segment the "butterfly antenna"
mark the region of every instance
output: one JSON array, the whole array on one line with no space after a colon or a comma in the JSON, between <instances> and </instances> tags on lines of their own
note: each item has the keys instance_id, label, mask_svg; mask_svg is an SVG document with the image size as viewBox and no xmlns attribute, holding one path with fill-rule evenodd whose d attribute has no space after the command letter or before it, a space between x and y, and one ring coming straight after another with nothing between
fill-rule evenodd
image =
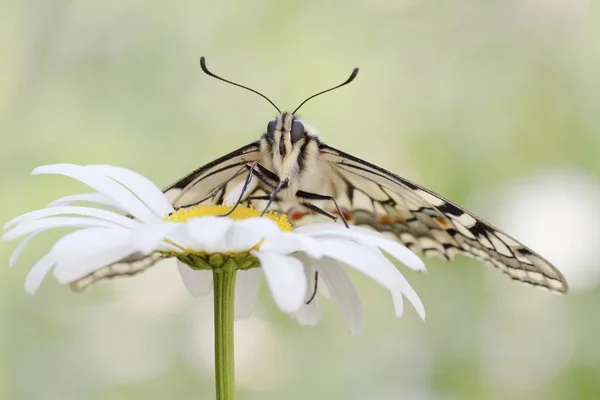
<instances>
[{"instance_id":1,"label":"butterfly antenna","mask_svg":"<svg viewBox=\"0 0 600 400\"><path fill-rule=\"evenodd\" d=\"M203 55L200 59L200 66L203 72L209 76L222 81L230 84L247 90L259 95L266 100L281 114L281 110L267 97L261 93L253 89L248 87L228 80L216 75L207 69L205 58Z\"/></svg>"},{"instance_id":2,"label":"butterfly antenna","mask_svg":"<svg viewBox=\"0 0 600 400\"><path fill-rule=\"evenodd\" d=\"M307 98L296 108L292 114L295 114L305 103L314 98L323 94L339 88L348 84L352 82L356 77L359 71L359 69L358 68L354 68L351 74L347 80L340 84L336 86L332 87L328 89L315 94Z\"/></svg>"}]
</instances>

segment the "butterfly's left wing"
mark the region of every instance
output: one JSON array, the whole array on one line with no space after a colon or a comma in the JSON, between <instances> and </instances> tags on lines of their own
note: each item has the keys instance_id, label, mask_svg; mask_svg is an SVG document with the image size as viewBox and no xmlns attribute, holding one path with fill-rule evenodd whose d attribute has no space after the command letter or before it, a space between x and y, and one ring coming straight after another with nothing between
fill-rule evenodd
<instances>
[{"instance_id":1,"label":"butterfly's left wing","mask_svg":"<svg viewBox=\"0 0 600 400\"><path fill-rule=\"evenodd\" d=\"M332 166L335 173L336 199L339 205L348 211L352 223L369 226L379 231L390 233L413 251L422 251L425 256L440 256L446 259L451 259L457 254L464 254L487 262L500 269L512 279L560 293L565 293L568 289L568 284L562 274L544 258L513 238L488 223L431 191L380 167L321 143L320 148L322 157Z\"/></svg>"}]
</instances>

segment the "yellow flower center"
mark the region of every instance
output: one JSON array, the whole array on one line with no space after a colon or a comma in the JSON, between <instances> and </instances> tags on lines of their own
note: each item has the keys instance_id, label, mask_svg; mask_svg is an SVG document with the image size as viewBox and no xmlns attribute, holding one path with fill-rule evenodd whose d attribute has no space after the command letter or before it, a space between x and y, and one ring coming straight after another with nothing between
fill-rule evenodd
<instances>
[{"instance_id":1,"label":"yellow flower center","mask_svg":"<svg viewBox=\"0 0 600 400\"><path fill-rule=\"evenodd\" d=\"M258 250L263 241L262 240L251 248L237 252L209 253L199 250L188 249L173 242L166 238L167 242L180 249L180 252L162 251L164 257L175 257L193 269L202 270L222 270L226 271L239 270L246 270L251 268L255 268L260 266L258 258L250 253L254 250ZM231 211L232 206L214 205L199 205L175 211L168 216L164 218L165 221L182 223L192 218L197 218L209 216L222 216ZM223 218L229 218L233 220L240 220L257 217L260 217L260 212L252 207L238 205L231 213ZM274 221L282 231L292 231L292 226L286 215L273 211L268 211L262 216Z\"/></svg>"},{"instance_id":2,"label":"yellow flower center","mask_svg":"<svg viewBox=\"0 0 600 400\"><path fill-rule=\"evenodd\" d=\"M218 216L226 214L231 210L233 206L223 205L199 205L191 207L178 209L163 219L166 221L179 222L184 222L192 218L198 218L208 216ZM262 214L253 207L247 207L239 204L227 217L233 220L240 220L258 217ZM273 211L267 211L263 216L275 222L282 231L292 231L292 226L286 215Z\"/></svg>"}]
</instances>

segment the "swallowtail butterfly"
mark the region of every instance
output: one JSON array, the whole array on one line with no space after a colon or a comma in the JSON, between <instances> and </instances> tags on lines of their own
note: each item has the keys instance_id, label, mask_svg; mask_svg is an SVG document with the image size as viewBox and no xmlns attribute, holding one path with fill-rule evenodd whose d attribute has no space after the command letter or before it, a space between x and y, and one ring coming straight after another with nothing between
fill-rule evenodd
<instances>
[{"instance_id":1,"label":"swallowtail butterfly","mask_svg":"<svg viewBox=\"0 0 600 400\"><path fill-rule=\"evenodd\" d=\"M307 98L292 112L283 112L264 95L250 88L224 79L209 71L203 56L200 61L202 69L207 75L253 92L268 100L278 111L277 117L268 122L266 131L260 138L195 170L163 190L175 208L186 207L204 202L254 205L258 209L274 209L287 214L292 223L300 223L311 215L322 214L346 223L367 226L394 237L413 251L450 260L460 253L491 264L513 279L557 293L567 293L568 285L561 272L535 252L487 222L427 189L383 168L325 144L319 137L316 131L296 115L299 108L312 98L350 83L358 73L357 67L345 82ZM114 276L135 274L144 270L161 258L156 255L144 258L127 260L98 271L74 283L73 289L82 289L97 280Z\"/></svg>"}]
</instances>

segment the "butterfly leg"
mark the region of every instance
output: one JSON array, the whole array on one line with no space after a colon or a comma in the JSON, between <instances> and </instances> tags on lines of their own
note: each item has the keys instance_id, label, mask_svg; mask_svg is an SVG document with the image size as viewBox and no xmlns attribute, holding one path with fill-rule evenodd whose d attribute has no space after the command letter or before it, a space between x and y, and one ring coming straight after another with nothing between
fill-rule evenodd
<instances>
[{"instance_id":1,"label":"butterfly leg","mask_svg":"<svg viewBox=\"0 0 600 400\"><path fill-rule=\"evenodd\" d=\"M262 216L266 213L273 202L276 198L280 191L288 186L289 181L287 178L284 180L279 182L271 194L267 203L261 215Z\"/></svg>"},{"instance_id":2,"label":"butterfly leg","mask_svg":"<svg viewBox=\"0 0 600 400\"><path fill-rule=\"evenodd\" d=\"M335 206L339 216L346 227L349 228L349 225L344 214L339 206L336 201L334 197L326 195L323 195L312 193L301 191L295 192L298 197L309 200L327 200L332 201ZM322 211L325 211L313 205L310 206L315 207L315 212L317 208ZM322 212L319 213L323 214Z\"/></svg>"},{"instance_id":3,"label":"butterfly leg","mask_svg":"<svg viewBox=\"0 0 600 400\"><path fill-rule=\"evenodd\" d=\"M305 304L309 304L313 301L316 296L318 287L318 271L315 271L315 279L313 291L310 298L306 301L305 300Z\"/></svg>"},{"instance_id":4,"label":"butterfly leg","mask_svg":"<svg viewBox=\"0 0 600 400\"><path fill-rule=\"evenodd\" d=\"M246 177L241 191L239 196L234 205L228 212L220 216L227 216L231 214L237 207L241 202L251 180L254 175L255 167L256 169L257 162L253 162L249 167L247 165L243 167L248 167L248 173Z\"/></svg>"},{"instance_id":5,"label":"butterfly leg","mask_svg":"<svg viewBox=\"0 0 600 400\"><path fill-rule=\"evenodd\" d=\"M304 202L300 203L308 209L315 212L316 213L323 215L333 220L333 221L337 221L337 216L310 203Z\"/></svg>"}]
</instances>

